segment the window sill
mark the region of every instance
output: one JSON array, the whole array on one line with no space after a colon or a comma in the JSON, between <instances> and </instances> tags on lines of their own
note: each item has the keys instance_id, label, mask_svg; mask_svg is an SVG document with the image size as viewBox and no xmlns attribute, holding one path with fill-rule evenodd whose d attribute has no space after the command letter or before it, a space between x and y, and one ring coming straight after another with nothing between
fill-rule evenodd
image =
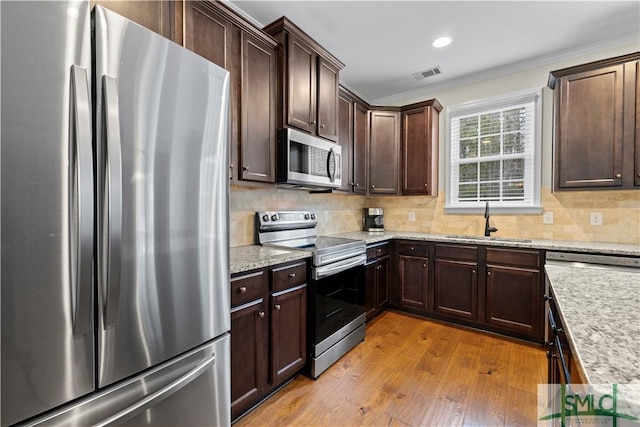
<instances>
[{"instance_id":1,"label":"window sill","mask_svg":"<svg viewBox=\"0 0 640 427\"><path fill-rule=\"evenodd\" d=\"M489 211L491 215L516 215L520 214L529 215L542 214L543 210L541 206L533 207L503 207L490 205ZM457 215L476 214L485 214L485 206L484 206L466 207L444 207L445 214Z\"/></svg>"}]
</instances>

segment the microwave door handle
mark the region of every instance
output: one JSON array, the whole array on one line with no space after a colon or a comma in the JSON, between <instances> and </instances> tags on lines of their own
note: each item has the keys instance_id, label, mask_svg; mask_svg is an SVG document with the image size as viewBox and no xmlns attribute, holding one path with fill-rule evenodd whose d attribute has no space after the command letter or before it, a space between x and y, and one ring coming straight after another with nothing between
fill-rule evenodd
<instances>
[{"instance_id":1,"label":"microwave door handle","mask_svg":"<svg viewBox=\"0 0 640 427\"><path fill-rule=\"evenodd\" d=\"M334 151L332 147L329 150L329 154L327 158L327 169L329 178L332 183L335 180L336 170L336 156ZM333 157L333 171L331 168L331 164L332 164L331 160Z\"/></svg>"},{"instance_id":2,"label":"microwave door handle","mask_svg":"<svg viewBox=\"0 0 640 427\"><path fill-rule=\"evenodd\" d=\"M71 82L72 128L69 154L70 158L70 168L69 177L72 194L69 207L72 213L71 234L71 249L76 254L69 257L72 261L71 269L72 293L74 297L73 330L75 335L81 335L89 332L91 324L92 263L93 251L93 163L92 154L91 111L89 91L89 83L86 69L73 65L71 69Z\"/></svg>"}]
</instances>

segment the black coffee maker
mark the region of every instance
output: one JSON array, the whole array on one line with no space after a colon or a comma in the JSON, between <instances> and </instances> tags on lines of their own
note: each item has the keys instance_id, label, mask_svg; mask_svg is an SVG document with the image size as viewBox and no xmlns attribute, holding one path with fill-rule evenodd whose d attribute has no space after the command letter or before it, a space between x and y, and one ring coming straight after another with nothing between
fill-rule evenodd
<instances>
[{"instance_id":1,"label":"black coffee maker","mask_svg":"<svg viewBox=\"0 0 640 427\"><path fill-rule=\"evenodd\" d=\"M376 231L383 232L384 230L383 212L383 208L363 208L363 231Z\"/></svg>"}]
</instances>

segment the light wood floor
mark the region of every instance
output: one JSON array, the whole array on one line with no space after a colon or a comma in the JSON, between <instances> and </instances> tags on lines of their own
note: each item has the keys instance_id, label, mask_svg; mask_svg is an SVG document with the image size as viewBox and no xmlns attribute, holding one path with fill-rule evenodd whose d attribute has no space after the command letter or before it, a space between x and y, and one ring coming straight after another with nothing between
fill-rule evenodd
<instances>
[{"instance_id":1,"label":"light wood floor","mask_svg":"<svg viewBox=\"0 0 640 427\"><path fill-rule=\"evenodd\" d=\"M385 311L367 325L366 339L314 381L304 376L299 376L253 411L237 422L234 426L459 426L531 426L536 424L537 383L546 383L546 358L544 349L480 333L465 330L398 313Z\"/></svg>"}]
</instances>

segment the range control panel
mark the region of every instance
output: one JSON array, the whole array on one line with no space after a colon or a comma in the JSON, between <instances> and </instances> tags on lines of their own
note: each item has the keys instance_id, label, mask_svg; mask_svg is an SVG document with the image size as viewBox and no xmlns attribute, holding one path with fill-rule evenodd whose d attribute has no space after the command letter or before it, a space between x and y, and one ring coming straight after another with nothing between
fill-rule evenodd
<instances>
[{"instance_id":1,"label":"range control panel","mask_svg":"<svg viewBox=\"0 0 640 427\"><path fill-rule=\"evenodd\" d=\"M260 231L290 229L307 228L316 227L318 220L315 212L309 211L258 211L256 214L256 224Z\"/></svg>"}]
</instances>

